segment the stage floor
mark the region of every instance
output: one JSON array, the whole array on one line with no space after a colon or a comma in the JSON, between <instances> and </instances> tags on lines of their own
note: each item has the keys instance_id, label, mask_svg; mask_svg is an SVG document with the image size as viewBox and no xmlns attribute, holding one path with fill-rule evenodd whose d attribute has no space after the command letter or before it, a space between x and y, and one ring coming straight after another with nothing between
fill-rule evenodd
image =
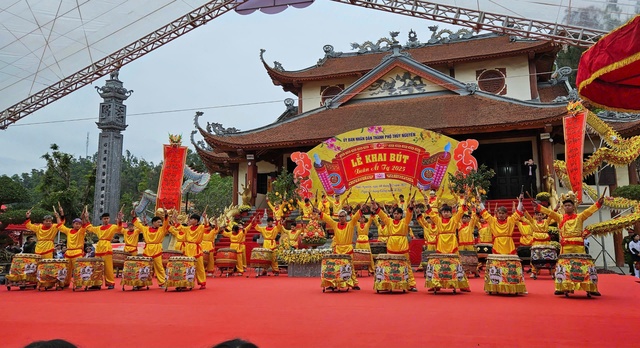
<instances>
[{"instance_id":1,"label":"stage floor","mask_svg":"<svg viewBox=\"0 0 640 348\"><path fill-rule=\"evenodd\" d=\"M222 341L239 337L250 341L261 347L423 347L427 346L486 347L544 346L565 347L638 347L633 331L640 319L640 312L636 309L640 299L640 285L634 277L611 274L600 274L599 289L603 297L588 299L582 291L568 298L553 295L553 280L545 274L537 280L527 279L528 294L519 296L491 296L483 293L483 279L470 279L471 293L440 292L435 295L426 291L422 274L417 275L419 293L375 294L372 277L360 278L361 291L326 293L321 291L319 278L254 277L209 278L206 291L166 292L156 286L148 291L107 290L80 292L65 291L0 290L3 313L0 325L3 329L0 347L21 347L35 340L63 338L81 347L210 347Z\"/></svg>"}]
</instances>

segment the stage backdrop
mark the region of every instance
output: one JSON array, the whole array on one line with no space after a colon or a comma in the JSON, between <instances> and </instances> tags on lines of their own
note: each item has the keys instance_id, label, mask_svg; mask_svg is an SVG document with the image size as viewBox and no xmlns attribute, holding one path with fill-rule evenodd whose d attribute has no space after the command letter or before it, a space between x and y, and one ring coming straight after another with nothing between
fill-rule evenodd
<instances>
[{"instance_id":1,"label":"stage backdrop","mask_svg":"<svg viewBox=\"0 0 640 348\"><path fill-rule=\"evenodd\" d=\"M290 157L297 165L293 173L300 186L299 194L305 198L316 194L341 195L351 191L349 202L364 202L370 193L377 201L392 202L391 186L396 197L402 193L408 201L410 191L415 192L416 188L426 191L435 189L444 200L453 200L448 184L448 173L462 172L467 173L472 169L477 169L477 162L471 153L478 147L478 142L472 139L460 142L435 132L412 127L385 125L358 129L347 132L328 139L308 152L295 152ZM415 197L417 201L422 201L422 195L418 193Z\"/></svg>"}]
</instances>

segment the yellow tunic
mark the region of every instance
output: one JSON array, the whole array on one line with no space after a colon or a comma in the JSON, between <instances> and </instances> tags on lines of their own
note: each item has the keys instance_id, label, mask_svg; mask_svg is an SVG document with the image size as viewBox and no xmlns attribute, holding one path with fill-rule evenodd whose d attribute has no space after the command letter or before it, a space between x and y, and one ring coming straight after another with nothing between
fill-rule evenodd
<instances>
[{"instance_id":1,"label":"yellow tunic","mask_svg":"<svg viewBox=\"0 0 640 348\"><path fill-rule=\"evenodd\" d=\"M516 212L503 221L498 221L498 219L490 214L485 210L482 211L482 217L487 221L492 232L493 240L493 254L516 254L516 251L512 236L517 221L519 221L521 217L520 212Z\"/></svg>"},{"instance_id":2,"label":"yellow tunic","mask_svg":"<svg viewBox=\"0 0 640 348\"><path fill-rule=\"evenodd\" d=\"M291 230L287 230L282 224L279 224L281 231L283 235L280 240L280 242L283 246L297 249L298 247L298 239L303 229L299 229L293 228Z\"/></svg>"},{"instance_id":3,"label":"yellow tunic","mask_svg":"<svg viewBox=\"0 0 640 348\"><path fill-rule=\"evenodd\" d=\"M117 225L109 224L105 226L98 226L88 225L87 230L88 231L96 234L99 239L98 243L96 244L96 248L95 253L96 257L100 257L106 255L111 255L113 254L111 241L115 235L121 228Z\"/></svg>"},{"instance_id":4,"label":"yellow tunic","mask_svg":"<svg viewBox=\"0 0 640 348\"><path fill-rule=\"evenodd\" d=\"M431 251L436 251L437 240L438 234L437 226L434 222L428 223L421 213L417 218L418 223L423 227L424 232L425 244L426 250Z\"/></svg>"},{"instance_id":5,"label":"yellow tunic","mask_svg":"<svg viewBox=\"0 0 640 348\"><path fill-rule=\"evenodd\" d=\"M378 209L377 214L387 227L389 235L387 243L387 253L392 254L401 254L405 256L406 260L410 263L408 236L410 230L409 225L413 215L411 209L406 213L405 217L400 220L391 219L382 209ZM408 283L411 288L415 288L416 284L412 269L410 266L408 269L409 276Z\"/></svg>"},{"instance_id":6,"label":"yellow tunic","mask_svg":"<svg viewBox=\"0 0 640 348\"><path fill-rule=\"evenodd\" d=\"M344 197L343 199L330 201L331 205L333 208L333 217L336 218L338 217L338 212L343 208L345 201L346 203L347 197Z\"/></svg>"},{"instance_id":7,"label":"yellow tunic","mask_svg":"<svg viewBox=\"0 0 640 348\"><path fill-rule=\"evenodd\" d=\"M533 238L532 245L536 246L537 245L549 245L551 240L548 232L549 230L549 225L552 220L548 218L539 222L536 220L533 221L529 220L532 227L533 234L532 235Z\"/></svg>"},{"instance_id":8,"label":"yellow tunic","mask_svg":"<svg viewBox=\"0 0 640 348\"><path fill-rule=\"evenodd\" d=\"M310 219L312 215L314 206L310 203L306 203L302 200L298 200L297 203L303 219Z\"/></svg>"},{"instance_id":9,"label":"yellow tunic","mask_svg":"<svg viewBox=\"0 0 640 348\"><path fill-rule=\"evenodd\" d=\"M136 228L132 231L129 231L127 227L122 227L120 233L123 235L125 244L124 251L130 253L135 256L138 252L138 245L140 230Z\"/></svg>"},{"instance_id":10,"label":"yellow tunic","mask_svg":"<svg viewBox=\"0 0 640 348\"><path fill-rule=\"evenodd\" d=\"M332 229L334 233L332 244L333 251L337 254L352 254L353 250L353 238L355 231L355 225L357 224L357 220L360 218L361 212L358 210L349 222L345 223L339 223L333 220L328 214L322 213L320 217L325 222L327 227Z\"/></svg>"},{"instance_id":11,"label":"yellow tunic","mask_svg":"<svg viewBox=\"0 0 640 348\"><path fill-rule=\"evenodd\" d=\"M383 226L378 222L377 217L372 216L372 218L377 227L378 231L377 241L386 243L388 240L388 234L389 236L387 225Z\"/></svg>"},{"instance_id":12,"label":"yellow tunic","mask_svg":"<svg viewBox=\"0 0 640 348\"><path fill-rule=\"evenodd\" d=\"M67 250L64 256L70 259L84 256L84 247L85 237L87 225L83 225L79 230L71 229L62 224L59 224L58 227L61 233L65 234L67 237Z\"/></svg>"},{"instance_id":13,"label":"yellow tunic","mask_svg":"<svg viewBox=\"0 0 640 348\"><path fill-rule=\"evenodd\" d=\"M156 228L148 226L144 226L136 217L133 221L135 227L139 229L143 233L143 237L145 241L144 256L154 258L162 255L163 250L162 243L167 233L168 218L165 218L163 225L156 229Z\"/></svg>"},{"instance_id":14,"label":"yellow tunic","mask_svg":"<svg viewBox=\"0 0 640 348\"><path fill-rule=\"evenodd\" d=\"M242 253L244 249L244 245L245 233L240 230L237 235L231 232L223 231L222 235L229 238L231 243L230 244L230 248L236 250L237 254L237 263L236 267L239 272L244 272L244 265L245 267L243 256L242 258Z\"/></svg>"},{"instance_id":15,"label":"yellow tunic","mask_svg":"<svg viewBox=\"0 0 640 348\"><path fill-rule=\"evenodd\" d=\"M474 229L477 223L478 219L477 214L473 213L471 219L469 223L461 223L458 230L458 236L459 250L464 251L475 251L474 233Z\"/></svg>"},{"instance_id":16,"label":"yellow tunic","mask_svg":"<svg viewBox=\"0 0 640 348\"><path fill-rule=\"evenodd\" d=\"M193 257L197 260L195 264L196 270L196 277L198 285L206 285L206 275L204 266L202 249L200 244L202 242L205 229L205 225L199 224L198 225L186 226L177 225L176 228L185 235L185 244L183 250L185 256L189 257Z\"/></svg>"},{"instance_id":17,"label":"yellow tunic","mask_svg":"<svg viewBox=\"0 0 640 348\"><path fill-rule=\"evenodd\" d=\"M517 224L519 230L521 234L519 241L522 246L531 246L533 242L533 231L532 227L529 223L522 221L518 221Z\"/></svg>"},{"instance_id":18,"label":"yellow tunic","mask_svg":"<svg viewBox=\"0 0 640 348\"><path fill-rule=\"evenodd\" d=\"M330 215L331 209L331 204L328 200L324 199L318 203L318 210L320 210L322 214Z\"/></svg>"},{"instance_id":19,"label":"yellow tunic","mask_svg":"<svg viewBox=\"0 0 640 348\"><path fill-rule=\"evenodd\" d=\"M478 223L479 229L479 235L480 243L487 243L492 244L493 240L492 234L488 223L486 222L482 224Z\"/></svg>"},{"instance_id":20,"label":"yellow tunic","mask_svg":"<svg viewBox=\"0 0 640 348\"><path fill-rule=\"evenodd\" d=\"M600 204L596 203L579 214L566 214L562 215L541 205L538 205L539 211L548 215L550 219L555 220L558 224L561 240L561 254L574 253L585 253L583 233L583 222L600 208Z\"/></svg>"},{"instance_id":21,"label":"yellow tunic","mask_svg":"<svg viewBox=\"0 0 640 348\"><path fill-rule=\"evenodd\" d=\"M37 242L36 241L35 253L40 255L44 258L53 258L53 252L55 248L54 243L54 239L57 234L59 229L56 225L52 224L50 228L44 228L42 224L32 224L28 218L25 223L26 228L34 232L35 233ZM63 220L62 224L65 222Z\"/></svg>"},{"instance_id":22,"label":"yellow tunic","mask_svg":"<svg viewBox=\"0 0 640 348\"><path fill-rule=\"evenodd\" d=\"M437 237L436 252L448 254L454 253L458 253L458 240L456 234L456 230L459 224L463 214L466 208L456 210L451 218L443 218L435 211L430 208L427 212L434 224L435 222L438 233Z\"/></svg>"},{"instance_id":23,"label":"yellow tunic","mask_svg":"<svg viewBox=\"0 0 640 348\"><path fill-rule=\"evenodd\" d=\"M273 212L273 216L276 221L280 221L282 219L283 215L283 205L282 203L277 206L277 207L273 205L270 201L267 201L268 205L272 211Z\"/></svg>"},{"instance_id":24,"label":"yellow tunic","mask_svg":"<svg viewBox=\"0 0 640 348\"><path fill-rule=\"evenodd\" d=\"M264 240L263 244L263 248L273 250L277 248L276 237L281 232L281 228L277 225L269 227L269 226L262 227L257 225L256 221L253 226L253 227L262 234ZM277 262L277 256L275 252L273 252L271 262L272 271L277 273L279 270Z\"/></svg>"},{"instance_id":25,"label":"yellow tunic","mask_svg":"<svg viewBox=\"0 0 640 348\"><path fill-rule=\"evenodd\" d=\"M356 244L356 249L363 249L370 250L369 237L368 237L370 226L372 222L372 219L370 219L365 223L357 223L356 226L357 237Z\"/></svg>"},{"instance_id":26,"label":"yellow tunic","mask_svg":"<svg viewBox=\"0 0 640 348\"><path fill-rule=\"evenodd\" d=\"M211 228L207 228L205 227L204 233L202 238L201 247L203 251L207 251L212 252L215 248L215 240L217 236L219 231L219 227Z\"/></svg>"}]
</instances>

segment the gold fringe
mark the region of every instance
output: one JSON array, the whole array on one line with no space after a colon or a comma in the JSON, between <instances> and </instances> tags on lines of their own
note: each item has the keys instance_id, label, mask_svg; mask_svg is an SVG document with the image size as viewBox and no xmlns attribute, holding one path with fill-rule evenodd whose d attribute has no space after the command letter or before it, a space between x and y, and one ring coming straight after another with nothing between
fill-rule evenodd
<instances>
[{"instance_id":1,"label":"gold fringe","mask_svg":"<svg viewBox=\"0 0 640 348\"><path fill-rule=\"evenodd\" d=\"M90 280L92 279L84 281L85 280L74 280L73 284L75 288L84 287L97 286L101 286L104 284L103 283L102 279L96 280Z\"/></svg>"},{"instance_id":2,"label":"gold fringe","mask_svg":"<svg viewBox=\"0 0 640 348\"><path fill-rule=\"evenodd\" d=\"M484 283L484 289L486 292L504 294L522 294L527 292L525 283L517 284L490 284Z\"/></svg>"},{"instance_id":3,"label":"gold fringe","mask_svg":"<svg viewBox=\"0 0 640 348\"><path fill-rule=\"evenodd\" d=\"M596 71L587 79L583 80L578 88L579 93L596 79L610 72L614 71L618 69L636 62L636 61L640 60L640 52L637 53L601 68Z\"/></svg>"},{"instance_id":4,"label":"gold fringe","mask_svg":"<svg viewBox=\"0 0 640 348\"><path fill-rule=\"evenodd\" d=\"M172 287L183 287L192 288L195 286L194 281L181 280L177 281L171 280L167 280L165 284L166 289L167 288Z\"/></svg>"},{"instance_id":5,"label":"gold fringe","mask_svg":"<svg viewBox=\"0 0 640 348\"><path fill-rule=\"evenodd\" d=\"M378 281L374 282L374 290L383 291L403 290L407 290L410 288L409 283L408 281L394 282L386 281L376 282Z\"/></svg>"},{"instance_id":6,"label":"gold fringe","mask_svg":"<svg viewBox=\"0 0 640 348\"><path fill-rule=\"evenodd\" d=\"M321 287L324 288L330 287L339 288L343 288L352 287L355 285L352 279L346 280L348 281L340 280L332 280L322 279L321 283Z\"/></svg>"},{"instance_id":7,"label":"gold fringe","mask_svg":"<svg viewBox=\"0 0 640 348\"><path fill-rule=\"evenodd\" d=\"M153 285L153 284L152 280L145 280L133 279L131 280L122 280L121 283L122 286L149 286Z\"/></svg>"},{"instance_id":8,"label":"gold fringe","mask_svg":"<svg viewBox=\"0 0 640 348\"><path fill-rule=\"evenodd\" d=\"M8 280L14 282L24 281L29 282L37 282L37 277L35 274L31 275L21 274L10 274L6 276L7 281Z\"/></svg>"},{"instance_id":9,"label":"gold fringe","mask_svg":"<svg viewBox=\"0 0 640 348\"><path fill-rule=\"evenodd\" d=\"M435 280L427 280L424 285L429 289L433 288L442 289L470 289L469 284L467 279L461 281L455 280L448 280L440 281L433 279Z\"/></svg>"},{"instance_id":10,"label":"gold fringe","mask_svg":"<svg viewBox=\"0 0 640 348\"><path fill-rule=\"evenodd\" d=\"M555 283L555 291L571 291L580 290L588 292L598 292L597 284L590 282L578 282L564 281L561 283Z\"/></svg>"}]
</instances>

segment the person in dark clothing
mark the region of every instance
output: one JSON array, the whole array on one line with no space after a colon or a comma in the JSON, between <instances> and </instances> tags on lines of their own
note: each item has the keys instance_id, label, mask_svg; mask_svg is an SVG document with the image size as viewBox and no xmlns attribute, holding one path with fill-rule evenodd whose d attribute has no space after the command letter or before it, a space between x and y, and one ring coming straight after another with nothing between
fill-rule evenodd
<instances>
[{"instance_id":1,"label":"person in dark clothing","mask_svg":"<svg viewBox=\"0 0 640 348\"><path fill-rule=\"evenodd\" d=\"M28 236L26 241L23 246L22 251L24 253L31 253L31 254L35 253L35 251L36 241L34 236Z\"/></svg>"},{"instance_id":2,"label":"person in dark clothing","mask_svg":"<svg viewBox=\"0 0 640 348\"><path fill-rule=\"evenodd\" d=\"M537 193L536 174L537 166L532 159L528 159L530 160L524 162L524 175L525 177L524 190L529 192L534 197Z\"/></svg>"}]
</instances>

